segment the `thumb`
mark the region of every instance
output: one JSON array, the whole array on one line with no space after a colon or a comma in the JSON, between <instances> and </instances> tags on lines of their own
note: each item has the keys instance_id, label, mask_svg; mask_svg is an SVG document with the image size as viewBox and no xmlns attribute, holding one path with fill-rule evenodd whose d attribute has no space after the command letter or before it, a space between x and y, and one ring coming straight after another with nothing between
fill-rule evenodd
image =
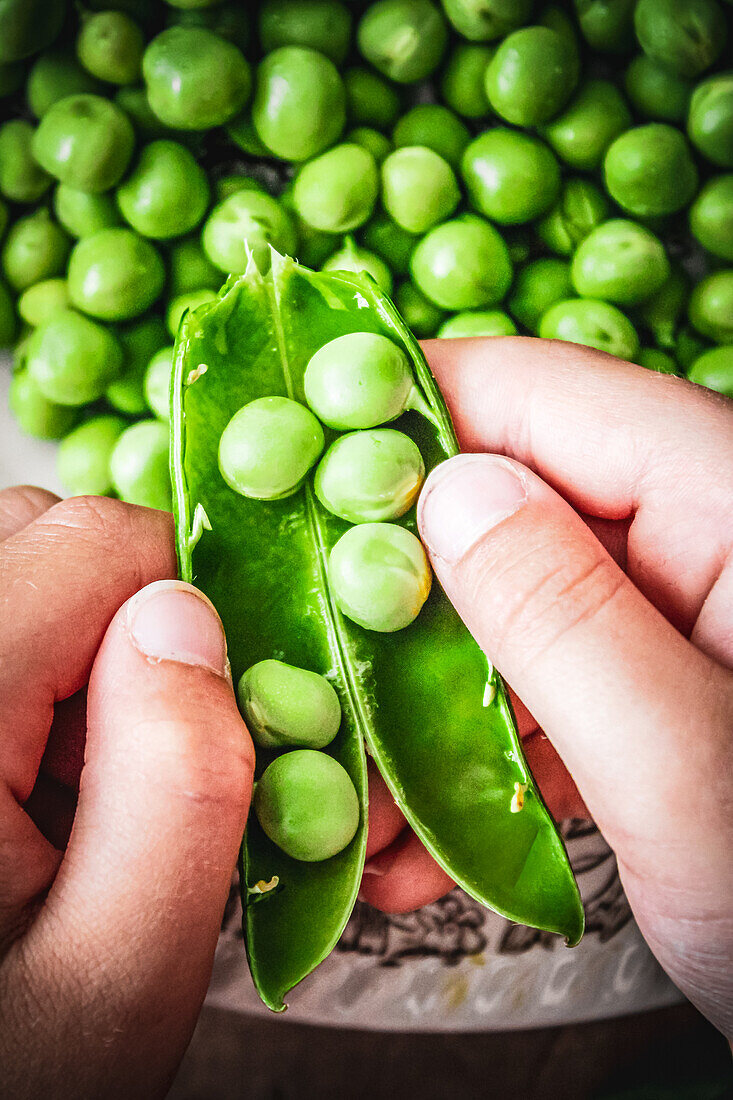
<instances>
[{"instance_id":1,"label":"thumb","mask_svg":"<svg viewBox=\"0 0 733 1100\"><path fill-rule=\"evenodd\" d=\"M87 1050L105 1050L104 1079L90 1078L88 1095L149 1095L165 1087L188 1043L208 984L219 929L244 828L251 791L254 757L252 745L234 701L222 625L210 602L193 587L176 581L161 581L148 586L123 605L110 626L94 664L89 686L87 747L77 813L66 855L45 907L29 934L28 955L54 997L56 1016L65 1018L68 1034L56 1057L72 1061L77 1086L79 1073L98 1073L100 1065L79 1055L80 1035ZM47 980L56 958L64 967Z\"/></svg>"},{"instance_id":2,"label":"thumb","mask_svg":"<svg viewBox=\"0 0 733 1100\"><path fill-rule=\"evenodd\" d=\"M696 845L710 846L710 820L692 809L717 776L726 736L719 699L729 693L724 672L678 633L637 590L574 511L555 491L523 465L499 456L463 454L444 463L427 480L420 499L418 522L439 580L476 639L544 729L573 776L589 808L622 860L650 863L650 874L660 873L661 846L680 869L684 851L696 861L698 879L703 868Z\"/></svg>"}]
</instances>

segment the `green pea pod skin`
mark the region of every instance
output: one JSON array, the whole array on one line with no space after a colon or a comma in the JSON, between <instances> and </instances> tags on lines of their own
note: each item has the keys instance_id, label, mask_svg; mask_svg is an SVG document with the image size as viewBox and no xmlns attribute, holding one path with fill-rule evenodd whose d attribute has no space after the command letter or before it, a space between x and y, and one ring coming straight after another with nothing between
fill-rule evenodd
<instances>
[{"instance_id":1,"label":"green pea pod skin","mask_svg":"<svg viewBox=\"0 0 733 1100\"><path fill-rule=\"evenodd\" d=\"M278 394L304 402L303 377L308 360L327 341L354 331L373 331L390 337L408 352L429 415L408 411L391 425L413 437L429 470L459 450L449 416L420 348L389 301L367 275L344 273L315 273L274 252L266 275L251 261L246 274L229 280L218 299L185 316L178 337L172 386L172 470L180 573L209 594L225 624L234 679L259 659L275 657L328 675L339 693L344 716L338 736L328 749L351 774L362 804L360 831L344 852L322 863L306 864L290 859L268 840L251 814L243 847L244 926L249 963L259 995L270 1008L281 1010L285 994L325 958L337 941L354 904L363 866L367 815L364 741L412 828L449 875L476 900L515 921L561 934L571 946L581 940L584 924L582 904L563 844L526 765L506 690L436 582L415 623L390 635L364 630L340 614L327 587L327 560L331 548L350 525L324 510L313 493L312 478L289 499L264 502L247 499L229 489L218 470L218 438L235 411L254 398ZM398 522L416 532L415 508ZM265 895L256 892L257 882L279 880ZM273 755L258 751L259 773Z\"/></svg>"}]
</instances>

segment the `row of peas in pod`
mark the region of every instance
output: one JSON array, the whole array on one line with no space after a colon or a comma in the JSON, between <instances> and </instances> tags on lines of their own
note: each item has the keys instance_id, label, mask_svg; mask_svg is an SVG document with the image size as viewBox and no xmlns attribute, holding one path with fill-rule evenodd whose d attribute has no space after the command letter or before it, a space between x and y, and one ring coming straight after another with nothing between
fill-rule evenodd
<instances>
[{"instance_id":1,"label":"row of peas in pod","mask_svg":"<svg viewBox=\"0 0 733 1100\"><path fill-rule=\"evenodd\" d=\"M332 0L84 0L0 0L0 344L16 348L9 403L24 432L66 440L59 453L59 476L70 492L114 492L125 499L168 508L167 395L173 337L185 309L212 299L227 274L244 272L249 248L266 260L269 244L315 268L370 271L418 337L531 333L583 343L729 393L733 392L733 8L729 0L579 0L562 5L530 0L381 0L345 3Z\"/></svg>"},{"instance_id":2,"label":"row of peas in pod","mask_svg":"<svg viewBox=\"0 0 733 1100\"><path fill-rule=\"evenodd\" d=\"M239 494L258 500L279 500L297 493L317 463L313 484L316 497L329 513L353 524L330 550L328 569L329 585L339 608L349 619L368 630L391 632L405 628L417 617L430 592L432 576L423 546L412 532L390 521L401 518L415 502L426 473L418 444L404 432L383 427L409 409L427 410L414 382L411 366L403 350L386 336L371 332L355 332L330 340L311 357L304 375L305 404L284 396L259 397L237 411L224 429L219 446L219 468L226 483ZM275 758L255 786L254 811L268 837L293 858L315 861L335 855L352 841L360 820L357 794L346 770L333 758L317 751L332 742L341 724L341 710L336 693L325 677L269 658L246 670L239 681L239 703L257 745L268 748L297 746L297 750ZM324 453L325 427L338 434Z\"/></svg>"}]
</instances>

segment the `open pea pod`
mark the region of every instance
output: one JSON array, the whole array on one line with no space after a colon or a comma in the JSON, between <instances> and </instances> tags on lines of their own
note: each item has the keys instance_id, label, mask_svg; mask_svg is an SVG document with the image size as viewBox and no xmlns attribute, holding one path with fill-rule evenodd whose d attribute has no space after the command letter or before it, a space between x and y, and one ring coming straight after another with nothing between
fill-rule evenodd
<instances>
[{"instance_id":1,"label":"open pea pod","mask_svg":"<svg viewBox=\"0 0 733 1100\"><path fill-rule=\"evenodd\" d=\"M272 845L251 814L243 847L244 926L250 969L263 1001L278 1011L287 992L330 953L353 907L363 866L367 817L364 742L406 818L436 859L473 898L513 920L562 934L571 945L579 942L584 924L582 905L565 849L525 762L505 687L436 583L416 620L408 628L387 634L365 630L341 615L328 588L328 553L349 525L324 509L314 494L311 478L290 498L264 502L241 497L226 485L217 466L220 433L238 409L259 396L282 395L304 402L303 377L310 358L328 341L351 332L379 332L403 347L411 361L423 411L408 411L391 425L408 434L420 448L427 471L459 451L450 418L419 347L390 302L366 275L315 273L274 252L270 269L263 274L252 261L245 275L229 280L217 300L187 315L179 332L172 385L172 467L180 572L208 593L224 620L234 678L260 659L274 657L327 675L337 688L344 712L340 732L327 750L349 771L363 806L359 833L342 853L322 863L299 863ZM414 508L398 522L415 532ZM273 757L263 750L257 754L259 772Z\"/></svg>"}]
</instances>

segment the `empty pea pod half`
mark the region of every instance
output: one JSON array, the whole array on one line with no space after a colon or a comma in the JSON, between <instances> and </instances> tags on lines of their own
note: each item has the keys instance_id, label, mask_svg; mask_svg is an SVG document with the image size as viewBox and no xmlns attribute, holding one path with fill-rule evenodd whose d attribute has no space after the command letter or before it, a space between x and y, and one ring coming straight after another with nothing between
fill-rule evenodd
<instances>
[{"instance_id":1,"label":"empty pea pod half","mask_svg":"<svg viewBox=\"0 0 733 1100\"><path fill-rule=\"evenodd\" d=\"M172 470L180 574L210 596L225 625L234 681L257 744L257 784L243 845L241 874L246 948L254 982L264 1003L279 1012L289 991L331 953L353 909L364 865L367 823L366 751L373 757L407 821L448 874L476 900L514 921L563 935L570 946L581 940L584 924L582 904L563 844L525 762L506 690L431 574L416 532L415 503L424 475L459 449L450 418L419 346L387 297L366 274L312 271L273 251L266 272L252 259L243 275L230 278L216 299L185 315L178 335L172 384Z\"/></svg>"}]
</instances>

